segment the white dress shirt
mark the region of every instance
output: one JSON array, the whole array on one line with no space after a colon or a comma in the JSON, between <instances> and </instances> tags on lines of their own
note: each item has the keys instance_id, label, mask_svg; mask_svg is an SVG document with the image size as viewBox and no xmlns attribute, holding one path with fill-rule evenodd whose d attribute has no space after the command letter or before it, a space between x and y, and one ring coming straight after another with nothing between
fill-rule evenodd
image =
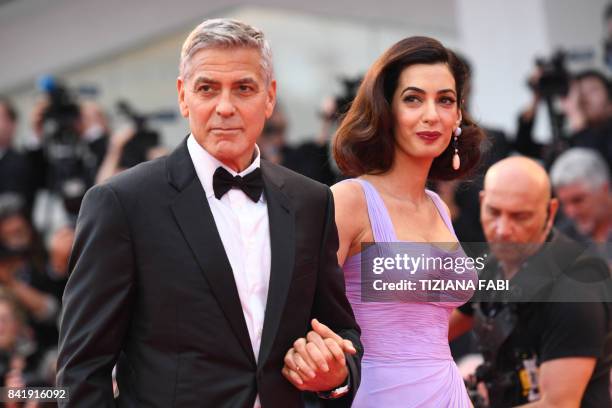
<instances>
[{"instance_id":1,"label":"white dress shirt","mask_svg":"<svg viewBox=\"0 0 612 408\"><path fill-rule=\"evenodd\" d=\"M233 176L244 176L260 166L260 155L259 148L255 146L256 156L252 163L243 171L238 173L223 164L209 153L190 135L187 141L187 147L198 177L204 189L218 231L231 266L254 354L257 360L260 347L270 278L271 258L269 221L266 201L263 192L258 202L253 202L241 189L231 189L219 199L215 197L213 187L213 174L218 167L223 167ZM257 397L254 408L260 407L259 395Z\"/></svg>"}]
</instances>

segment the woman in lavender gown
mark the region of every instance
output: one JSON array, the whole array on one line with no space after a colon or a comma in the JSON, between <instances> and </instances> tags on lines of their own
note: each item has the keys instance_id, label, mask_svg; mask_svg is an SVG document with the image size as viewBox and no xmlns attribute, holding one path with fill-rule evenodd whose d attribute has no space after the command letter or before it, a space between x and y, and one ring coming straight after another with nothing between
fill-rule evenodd
<instances>
[{"instance_id":1,"label":"woman in lavender gown","mask_svg":"<svg viewBox=\"0 0 612 408\"><path fill-rule=\"evenodd\" d=\"M458 244L450 219L448 208L436 193L425 188L429 180L450 180L464 176L476 165L480 156L479 146L484 134L462 109L467 77L466 68L455 55L436 40L424 37L412 37L400 41L385 52L368 71L348 112L337 131L334 141L334 156L342 172L355 178L343 181L333 187L340 244L338 257L345 274L347 294L361 328L365 353L362 362L362 379L353 407L443 407L462 408L471 406L465 386L450 353L448 341L448 321L452 310L469 299L474 291L466 289L436 291L435 297L422 297L418 300L364 299L361 265L367 256L362 250L362 243L381 242L414 243L427 246L441 257L457 259L466 255ZM419 270L407 278L455 280L456 271L436 268ZM460 278L474 282L477 278L474 269L468 269ZM426 243L454 243L454 250L444 250Z\"/></svg>"}]
</instances>

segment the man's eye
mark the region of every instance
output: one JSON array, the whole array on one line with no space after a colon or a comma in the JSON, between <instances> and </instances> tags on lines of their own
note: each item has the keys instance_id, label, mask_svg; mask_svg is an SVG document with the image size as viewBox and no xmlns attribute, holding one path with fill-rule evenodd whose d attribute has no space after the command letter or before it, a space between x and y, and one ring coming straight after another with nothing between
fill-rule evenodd
<instances>
[{"instance_id":1,"label":"man's eye","mask_svg":"<svg viewBox=\"0 0 612 408\"><path fill-rule=\"evenodd\" d=\"M240 91L243 92L249 92L253 91L253 87L248 85L240 85L239 88Z\"/></svg>"},{"instance_id":2,"label":"man's eye","mask_svg":"<svg viewBox=\"0 0 612 408\"><path fill-rule=\"evenodd\" d=\"M198 93L199 92L208 92L212 91L212 87L209 85L202 85L197 88Z\"/></svg>"},{"instance_id":3,"label":"man's eye","mask_svg":"<svg viewBox=\"0 0 612 408\"><path fill-rule=\"evenodd\" d=\"M500 211L496 209L490 208L488 209L488 213L492 216L496 217L500 215Z\"/></svg>"}]
</instances>

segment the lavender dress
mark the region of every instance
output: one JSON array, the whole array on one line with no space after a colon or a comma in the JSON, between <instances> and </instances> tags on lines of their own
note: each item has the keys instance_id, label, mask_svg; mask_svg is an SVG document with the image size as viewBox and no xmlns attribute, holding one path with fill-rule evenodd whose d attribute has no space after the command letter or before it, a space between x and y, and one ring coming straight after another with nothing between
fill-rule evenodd
<instances>
[{"instance_id":1,"label":"lavender dress","mask_svg":"<svg viewBox=\"0 0 612 408\"><path fill-rule=\"evenodd\" d=\"M347 259L343 265L347 295L362 331L361 339L365 350L362 362L361 384L353 404L355 408L371 407L467 408L471 405L463 381L451 356L448 340L449 317L454 308L466 302L472 295L472 291L464 291L454 295L453 301L435 302L363 302L361 295L361 252ZM345 182L358 182L364 189L372 231L376 242L398 242L391 220L383 201L373 186L365 180L352 179ZM449 230L454 234L452 225L439 196L434 192L426 190L437 208ZM476 272L470 269L468 279L477 279ZM453 254L465 255L460 247Z\"/></svg>"}]
</instances>

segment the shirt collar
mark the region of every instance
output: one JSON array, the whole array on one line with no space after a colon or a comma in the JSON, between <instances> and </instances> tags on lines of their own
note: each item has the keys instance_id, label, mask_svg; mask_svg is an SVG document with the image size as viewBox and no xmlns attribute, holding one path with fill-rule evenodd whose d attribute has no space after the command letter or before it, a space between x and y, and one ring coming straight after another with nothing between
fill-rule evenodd
<instances>
[{"instance_id":1,"label":"shirt collar","mask_svg":"<svg viewBox=\"0 0 612 408\"><path fill-rule=\"evenodd\" d=\"M213 182L213 177L214 173L218 167L222 167L228 171L233 176L245 176L260 166L260 151L257 145L255 145L255 157L251 164L246 169L239 173L230 168L217 159L207 151L197 142L191 133L187 140L187 145L190 156L195 168L198 177L204 189L207 198L214 197ZM262 194L260 200L263 200L264 194Z\"/></svg>"}]
</instances>

